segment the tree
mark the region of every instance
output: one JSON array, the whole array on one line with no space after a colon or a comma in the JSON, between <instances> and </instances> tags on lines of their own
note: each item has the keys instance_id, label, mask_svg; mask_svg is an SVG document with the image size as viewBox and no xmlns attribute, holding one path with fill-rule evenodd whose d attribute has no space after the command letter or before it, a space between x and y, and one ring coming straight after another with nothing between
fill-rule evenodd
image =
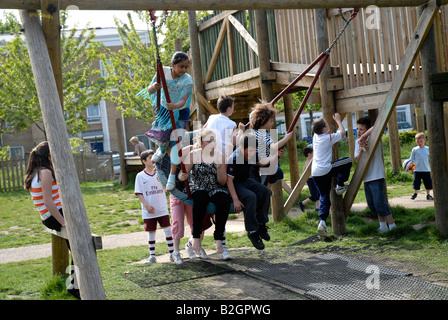
<instances>
[{"instance_id":1,"label":"tree","mask_svg":"<svg viewBox=\"0 0 448 320\"><path fill-rule=\"evenodd\" d=\"M5 22L4 22L0 20L0 34L14 33L18 33L20 29L20 25L15 16L12 12L4 12L3 15Z\"/></svg>"},{"instance_id":2,"label":"tree","mask_svg":"<svg viewBox=\"0 0 448 320\"><path fill-rule=\"evenodd\" d=\"M95 36L94 30L86 29L79 31L73 30L62 32L61 42L62 52L63 84L64 109L69 133L75 134L86 130L85 111L88 106L99 103L106 94L106 84L97 68L92 68L93 63L99 59L100 54L106 50L101 43L92 41ZM6 43L0 50L0 91L0 135L5 133L14 134L24 130L41 119L41 113L30 62L26 45L20 33L16 33L14 39ZM64 25L66 15L62 15L61 23ZM12 15L10 19L17 19Z\"/></svg>"},{"instance_id":3,"label":"tree","mask_svg":"<svg viewBox=\"0 0 448 320\"><path fill-rule=\"evenodd\" d=\"M137 93L148 86L156 72L156 51L153 34L153 27L147 11L139 11L137 16L148 24L146 39L142 39L135 27L130 14L128 14L128 22L116 20L117 28L124 48L117 52L110 52L102 57L103 62L106 66L108 75L107 80L109 88L115 88L117 93L110 97L126 117L133 117L149 124L153 121L153 112L150 100L136 97ZM174 51L174 40L180 37L183 41L183 51L188 52L190 43L189 38L187 12L183 11L170 12L166 17L164 13L156 12L158 16L157 27L157 35L160 57L163 65L169 65ZM200 20L208 11L200 11L196 14Z\"/></svg>"}]
</instances>

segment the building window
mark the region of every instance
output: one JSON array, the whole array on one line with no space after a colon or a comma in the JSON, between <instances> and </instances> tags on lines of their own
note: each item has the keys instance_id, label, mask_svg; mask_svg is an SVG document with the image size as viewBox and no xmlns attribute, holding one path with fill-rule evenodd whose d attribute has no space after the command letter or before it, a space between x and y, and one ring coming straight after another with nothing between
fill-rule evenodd
<instances>
[{"instance_id":1,"label":"building window","mask_svg":"<svg viewBox=\"0 0 448 320\"><path fill-rule=\"evenodd\" d=\"M9 149L10 156L11 160L23 160L24 158L24 147L22 146L10 146Z\"/></svg>"},{"instance_id":2,"label":"building window","mask_svg":"<svg viewBox=\"0 0 448 320\"><path fill-rule=\"evenodd\" d=\"M99 105L92 105L87 108L87 123L90 124L94 124L101 123L101 113Z\"/></svg>"},{"instance_id":3,"label":"building window","mask_svg":"<svg viewBox=\"0 0 448 320\"><path fill-rule=\"evenodd\" d=\"M100 60L100 65L101 75L103 78L107 78L108 76L108 74L104 64L102 60ZM110 65L111 65L111 63L110 59L107 59L107 64Z\"/></svg>"}]
</instances>

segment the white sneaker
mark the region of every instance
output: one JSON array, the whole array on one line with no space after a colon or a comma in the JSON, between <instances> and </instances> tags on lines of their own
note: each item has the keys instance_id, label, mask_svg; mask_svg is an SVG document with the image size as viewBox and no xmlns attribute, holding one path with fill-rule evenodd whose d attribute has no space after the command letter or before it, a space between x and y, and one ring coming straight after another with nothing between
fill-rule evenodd
<instances>
[{"instance_id":1,"label":"white sneaker","mask_svg":"<svg viewBox=\"0 0 448 320\"><path fill-rule=\"evenodd\" d=\"M169 174L169 175L165 189L168 191L171 191L175 189L175 175Z\"/></svg>"},{"instance_id":2,"label":"white sneaker","mask_svg":"<svg viewBox=\"0 0 448 320\"><path fill-rule=\"evenodd\" d=\"M341 195L348 189L349 185L350 184L344 184L344 186L336 186L335 191L337 195Z\"/></svg>"},{"instance_id":3,"label":"white sneaker","mask_svg":"<svg viewBox=\"0 0 448 320\"><path fill-rule=\"evenodd\" d=\"M195 252L192 247L192 243L191 245L190 241L186 241L188 242L185 245L185 249L187 252L189 258L191 259L195 259L197 257Z\"/></svg>"},{"instance_id":4,"label":"white sneaker","mask_svg":"<svg viewBox=\"0 0 448 320\"><path fill-rule=\"evenodd\" d=\"M382 234L388 231L388 230L387 226L386 228L381 228L381 227L377 229L378 233Z\"/></svg>"},{"instance_id":5,"label":"white sneaker","mask_svg":"<svg viewBox=\"0 0 448 320\"><path fill-rule=\"evenodd\" d=\"M225 248L224 248L222 253L221 254L221 259L224 260L230 260L231 258L231 257L228 250Z\"/></svg>"},{"instance_id":6,"label":"white sneaker","mask_svg":"<svg viewBox=\"0 0 448 320\"><path fill-rule=\"evenodd\" d=\"M156 163L160 162L165 155L165 152L162 152L159 147L154 155L153 153L152 159L151 157L151 161L154 163Z\"/></svg>"},{"instance_id":7,"label":"white sneaker","mask_svg":"<svg viewBox=\"0 0 448 320\"><path fill-rule=\"evenodd\" d=\"M178 252L174 252L170 254L170 260L174 262L174 263L179 265L183 263L183 261L180 253Z\"/></svg>"},{"instance_id":8,"label":"white sneaker","mask_svg":"<svg viewBox=\"0 0 448 320\"><path fill-rule=\"evenodd\" d=\"M326 227L322 222L321 220L318 226L318 233L321 238L327 238L328 236L327 228Z\"/></svg>"},{"instance_id":9,"label":"white sneaker","mask_svg":"<svg viewBox=\"0 0 448 320\"><path fill-rule=\"evenodd\" d=\"M208 258L208 257L204 249L201 247L199 251L200 252L195 252L197 256L198 254L199 258L204 259L204 260Z\"/></svg>"},{"instance_id":10,"label":"white sneaker","mask_svg":"<svg viewBox=\"0 0 448 320\"><path fill-rule=\"evenodd\" d=\"M156 257L154 256L150 256L149 259L144 263L148 264L155 263L158 261L156 261Z\"/></svg>"}]
</instances>

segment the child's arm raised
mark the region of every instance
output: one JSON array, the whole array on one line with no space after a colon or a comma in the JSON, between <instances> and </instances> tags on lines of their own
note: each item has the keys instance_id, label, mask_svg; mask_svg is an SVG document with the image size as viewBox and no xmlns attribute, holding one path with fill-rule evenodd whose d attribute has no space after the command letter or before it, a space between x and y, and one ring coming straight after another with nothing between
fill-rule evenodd
<instances>
[{"instance_id":1,"label":"child's arm raised","mask_svg":"<svg viewBox=\"0 0 448 320\"><path fill-rule=\"evenodd\" d=\"M334 121L338 124L338 127L340 131L342 137L344 137L346 136L346 132L344 127L343 126L340 115L339 113L335 113L333 116Z\"/></svg>"}]
</instances>

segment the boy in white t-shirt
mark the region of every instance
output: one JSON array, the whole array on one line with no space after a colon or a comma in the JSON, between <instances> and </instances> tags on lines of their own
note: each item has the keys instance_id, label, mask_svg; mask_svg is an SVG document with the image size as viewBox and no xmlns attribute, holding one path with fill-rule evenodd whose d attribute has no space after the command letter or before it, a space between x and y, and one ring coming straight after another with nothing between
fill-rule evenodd
<instances>
[{"instance_id":1,"label":"boy in white t-shirt","mask_svg":"<svg viewBox=\"0 0 448 320\"><path fill-rule=\"evenodd\" d=\"M137 174L135 181L135 193L138 197L141 203L142 211L142 217L144 221L144 228L148 233L148 241L150 256L147 263L156 263L155 250L157 221L164 231L170 254L170 259L178 264L182 263L179 252L175 253L173 251L173 240L171 230L171 226L166 196L165 191L157 177L154 163L150 160L155 152L151 150L145 150L140 156L141 161L145 165L145 169Z\"/></svg>"},{"instance_id":2,"label":"boy in white t-shirt","mask_svg":"<svg viewBox=\"0 0 448 320\"><path fill-rule=\"evenodd\" d=\"M313 145L314 153L312 165L312 170L311 174L318 189L320 194L319 215L320 222L318 228L319 236L325 238L328 236L326 225L326 220L329 214L331 203L330 198L330 194L332 177L336 175L337 185L335 189L337 195L341 195L347 190L348 185L343 183L349 179L352 163L352 159L348 157L337 160L332 163L332 146L346 136L345 129L342 124L339 113L335 113L333 118L338 125L339 132L334 133L330 133L330 128L326 120L322 118L317 119L312 123L313 139Z\"/></svg>"},{"instance_id":3,"label":"boy in white t-shirt","mask_svg":"<svg viewBox=\"0 0 448 320\"><path fill-rule=\"evenodd\" d=\"M381 148L382 147L378 146L367 170L364 177L364 186L367 203L369 208L374 214L378 216L380 226L377 232L382 233L388 231L388 225L390 230L396 226L394 222L388 202L385 197L384 190L385 184L386 182L384 165ZM357 130L358 138L355 143L355 150L354 155L357 162L360 159L362 152L369 149L368 138L373 128L371 125L371 120L367 117L363 117L357 120Z\"/></svg>"},{"instance_id":4,"label":"boy in white t-shirt","mask_svg":"<svg viewBox=\"0 0 448 320\"><path fill-rule=\"evenodd\" d=\"M226 160L233 152L234 146L236 146L239 138L242 134L244 130L244 124L240 123L238 132L234 133L237 126L235 122L229 118L233 114L234 110L234 98L230 96L221 96L218 100L217 104L218 110L221 114L216 114L210 115L205 125L204 124L204 128L211 129L215 131L216 145L222 145L222 151L224 154Z\"/></svg>"}]
</instances>

